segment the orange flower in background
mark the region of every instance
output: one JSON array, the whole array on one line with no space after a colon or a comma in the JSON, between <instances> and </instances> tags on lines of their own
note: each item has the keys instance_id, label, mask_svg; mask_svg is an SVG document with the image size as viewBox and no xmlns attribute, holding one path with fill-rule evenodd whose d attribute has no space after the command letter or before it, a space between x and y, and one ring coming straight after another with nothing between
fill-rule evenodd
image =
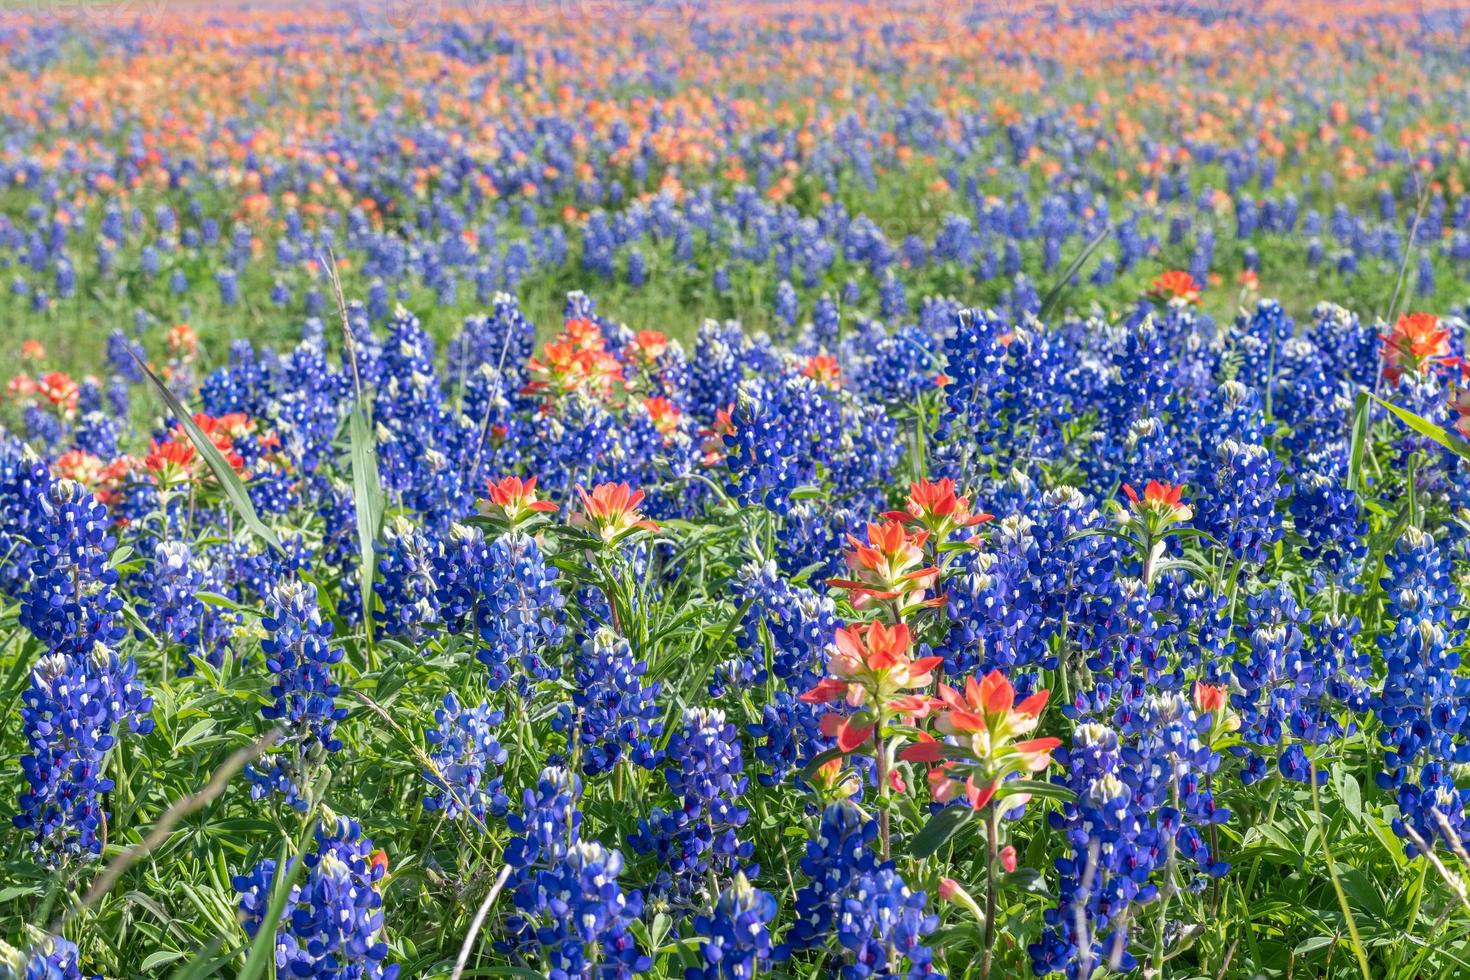
<instances>
[{"instance_id":1,"label":"orange flower in background","mask_svg":"<svg viewBox=\"0 0 1470 980\"><path fill-rule=\"evenodd\" d=\"M659 396L643 400L642 404L655 428L666 442L679 432L682 414L678 406L665 397Z\"/></svg>"},{"instance_id":2,"label":"orange flower in background","mask_svg":"<svg viewBox=\"0 0 1470 980\"><path fill-rule=\"evenodd\" d=\"M29 400L37 394L40 386L35 378L29 375L20 374L14 376L8 381L6 386L7 394L17 401L24 402Z\"/></svg>"},{"instance_id":3,"label":"orange flower in background","mask_svg":"<svg viewBox=\"0 0 1470 980\"><path fill-rule=\"evenodd\" d=\"M73 449L59 456L52 465L52 469L56 476L74 481L93 490L101 483L105 465L100 458L82 449Z\"/></svg>"},{"instance_id":4,"label":"orange flower in background","mask_svg":"<svg viewBox=\"0 0 1470 980\"><path fill-rule=\"evenodd\" d=\"M816 354L807 359L801 369L801 374L806 377L811 378L828 387L836 388L842 385L842 372L839 364L835 358L826 354Z\"/></svg>"},{"instance_id":5,"label":"orange flower in background","mask_svg":"<svg viewBox=\"0 0 1470 980\"><path fill-rule=\"evenodd\" d=\"M198 353L198 335L188 324L180 323L170 328L167 332L166 338L169 350L174 355L185 360L193 359Z\"/></svg>"},{"instance_id":6,"label":"orange flower in background","mask_svg":"<svg viewBox=\"0 0 1470 980\"><path fill-rule=\"evenodd\" d=\"M22 343L20 351L22 360L37 362L45 359L46 355L46 349L40 342L34 339L28 339Z\"/></svg>"},{"instance_id":7,"label":"orange flower in background","mask_svg":"<svg viewBox=\"0 0 1470 980\"><path fill-rule=\"evenodd\" d=\"M647 362L656 361L664 355L668 348L668 338L660 331L644 329L637 332L629 346L630 354Z\"/></svg>"},{"instance_id":8,"label":"orange flower in background","mask_svg":"<svg viewBox=\"0 0 1470 980\"><path fill-rule=\"evenodd\" d=\"M704 466L708 467L716 465L726 457L727 448L724 440L725 436L735 434L736 430L732 417L734 405L732 404L716 410L715 418L711 426L700 430L701 446L703 453L701 461Z\"/></svg>"},{"instance_id":9,"label":"orange flower in background","mask_svg":"<svg viewBox=\"0 0 1470 980\"><path fill-rule=\"evenodd\" d=\"M1418 374L1436 364L1446 363L1449 355L1449 333L1436 315L1426 312L1401 315L1390 331L1379 336L1384 343L1385 377L1391 381L1396 381L1405 373Z\"/></svg>"},{"instance_id":10,"label":"orange flower in background","mask_svg":"<svg viewBox=\"0 0 1470 980\"><path fill-rule=\"evenodd\" d=\"M1169 270L1158 276L1154 281L1151 288L1151 294L1166 301L1179 301L1190 304L1199 303L1202 287L1188 272L1181 270Z\"/></svg>"},{"instance_id":11,"label":"orange flower in background","mask_svg":"<svg viewBox=\"0 0 1470 980\"><path fill-rule=\"evenodd\" d=\"M541 356L530 358L529 365L533 378L525 388L528 393L542 393L554 396L578 392L601 399L609 398L617 382L624 380L623 366L613 354L605 350L602 330L593 322L582 318L565 322L563 333L556 339L545 344Z\"/></svg>"},{"instance_id":12,"label":"orange flower in background","mask_svg":"<svg viewBox=\"0 0 1470 980\"><path fill-rule=\"evenodd\" d=\"M144 467L162 485L169 486L185 482L191 477L197 454L194 445L186 439L172 438L162 442L156 440L152 441L148 454L144 457Z\"/></svg>"},{"instance_id":13,"label":"orange flower in background","mask_svg":"<svg viewBox=\"0 0 1470 980\"><path fill-rule=\"evenodd\" d=\"M37 380L35 390L65 417L70 418L75 414L78 405L80 389L77 383L66 372L54 371L43 376Z\"/></svg>"}]
</instances>

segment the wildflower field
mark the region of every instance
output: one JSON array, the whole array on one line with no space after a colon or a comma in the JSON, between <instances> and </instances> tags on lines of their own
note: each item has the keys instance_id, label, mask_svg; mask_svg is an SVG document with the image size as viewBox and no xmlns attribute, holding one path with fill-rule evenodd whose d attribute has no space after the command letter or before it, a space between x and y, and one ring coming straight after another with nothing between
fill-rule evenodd
<instances>
[{"instance_id":1,"label":"wildflower field","mask_svg":"<svg viewBox=\"0 0 1470 980\"><path fill-rule=\"evenodd\" d=\"M200 4L101 0L0 8L0 978L913 977L1456 978L1470 973L1470 460L1470 8L1450 0L1020 3L583 0Z\"/></svg>"}]
</instances>

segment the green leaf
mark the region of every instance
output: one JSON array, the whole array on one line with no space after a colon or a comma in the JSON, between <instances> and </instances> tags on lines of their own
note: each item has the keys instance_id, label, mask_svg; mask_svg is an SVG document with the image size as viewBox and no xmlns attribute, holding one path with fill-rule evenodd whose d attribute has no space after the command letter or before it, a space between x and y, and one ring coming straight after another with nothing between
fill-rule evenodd
<instances>
[{"instance_id":1,"label":"green leaf","mask_svg":"<svg viewBox=\"0 0 1470 980\"><path fill-rule=\"evenodd\" d=\"M1060 802L1070 802L1076 799L1074 792L1064 786L1038 780L1022 779L1004 781L996 795L1002 798L1024 793L1040 799L1048 799Z\"/></svg>"},{"instance_id":2,"label":"green leaf","mask_svg":"<svg viewBox=\"0 0 1470 980\"><path fill-rule=\"evenodd\" d=\"M819 754L811 760L800 772L800 779L805 782L809 782L820 768L834 759L842 758L844 754L839 748L832 748Z\"/></svg>"},{"instance_id":3,"label":"green leaf","mask_svg":"<svg viewBox=\"0 0 1470 980\"><path fill-rule=\"evenodd\" d=\"M136 353L130 351L134 359L149 379L221 486L228 500L247 528L278 551L282 549L274 531L260 520L246 489L231 465L227 462L220 451L195 422L192 415L166 385Z\"/></svg>"},{"instance_id":4,"label":"green leaf","mask_svg":"<svg viewBox=\"0 0 1470 980\"><path fill-rule=\"evenodd\" d=\"M1069 265L1045 296L1037 315L1042 322L1046 321L1073 278L1091 256L1111 234L1113 229L1110 223L1099 233Z\"/></svg>"},{"instance_id":5,"label":"green leaf","mask_svg":"<svg viewBox=\"0 0 1470 980\"><path fill-rule=\"evenodd\" d=\"M0 904L5 904L19 897L38 895L44 893L44 889L40 884L34 885L13 885L0 890Z\"/></svg>"},{"instance_id":6,"label":"green leaf","mask_svg":"<svg viewBox=\"0 0 1470 980\"><path fill-rule=\"evenodd\" d=\"M1411 429L1465 459L1470 460L1470 444L1442 427L1409 410L1393 404L1375 395L1369 395L1372 399L1385 407Z\"/></svg>"},{"instance_id":7,"label":"green leaf","mask_svg":"<svg viewBox=\"0 0 1470 980\"><path fill-rule=\"evenodd\" d=\"M186 954L176 950L159 950L146 957L140 965L140 970L145 973L155 968L182 958Z\"/></svg>"},{"instance_id":8,"label":"green leaf","mask_svg":"<svg viewBox=\"0 0 1470 980\"><path fill-rule=\"evenodd\" d=\"M1370 418L1370 394L1366 389L1358 391L1355 395L1351 427L1349 468L1346 477L1346 488L1357 493L1362 484L1362 462L1366 444Z\"/></svg>"},{"instance_id":9,"label":"green leaf","mask_svg":"<svg viewBox=\"0 0 1470 980\"><path fill-rule=\"evenodd\" d=\"M383 515L383 495L376 455L376 444L369 406L360 401L352 412L350 422L351 465L359 551L359 570L362 610L365 627L371 637L373 576L375 568L374 550Z\"/></svg>"},{"instance_id":10,"label":"green leaf","mask_svg":"<svg viewBox=\"0 0 1470 980\"><path fill-rule=\"evenodd\" d=\"M910 847L910 853L919 858L926 858L936 853L967 823L974 817L975 811L968 806L958 805L946 807L933 815L925 826L914 838Z\"/></svg>"}]
</instances>

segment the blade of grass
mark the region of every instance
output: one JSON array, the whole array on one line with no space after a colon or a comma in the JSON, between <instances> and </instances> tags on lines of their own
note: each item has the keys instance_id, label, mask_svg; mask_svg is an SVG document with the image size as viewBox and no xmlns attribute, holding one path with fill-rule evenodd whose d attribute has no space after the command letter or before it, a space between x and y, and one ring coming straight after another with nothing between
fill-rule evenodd
<instances>
[{"instance_id":1,"label":"blade of grass","mask_svg":"<svg viewBox=\"0 0 1470 980\"><path fill-rule=\"evenodd\" d=\"M277 928L281 920L292 888L301 873L304 863L301 857L315 828L315 808L303 822L303 828L296 842L296 860L290 860L290 841L283 838L277 858L272 896L261 926L249 948L249 953L237 980L256 980L269 965L274 966L277 941Z\"/></svg>"},{"instance_id":2,"label":"blade of grass","mask_svg":"<svg viewBox=\"0 0 1470 980\"><path fill-rule=\"evenodd\" d=\"M1351 425L1349 465L1346 480L1347 488L1358 493L1362 485L1362 465L1367 439L1370 416L1370 404L1371 394L1365 390L1360 390L1355 397Z\"/></svg>"},{"instance_id":3,"label":"blade of grass","mask_svg":"<svg viewBox=\"0 0 1470 980\"><path fill-rule=\"evenodd\" d=\"M1072 262L1044 297L1038 312L1038 319L1046 321L1073 278L1091 256L1111 234L1113 229L1110 223L1096 236Z\"/></svg>"},{"instance_id":4,"label":"blade of grass","mask_svg":"<svg viewBox=\"0 0 1470 980\"><path fill-rule=\"evenodd\" d=\"M1370 396L1393 414L1412 430L1430 439L1446 449L1465 459L1470 459L1470 444L1451 433L1443 427L1407 409L1403 408L1376 396Z\"/></svg>"},{"instance_id":5,"label":"blade of grass","mask_svg":"<svg viewBox=\"0 0 1470 980\"><path fill-rule=\"evenodd\" d=\"M273 530L260 519L243 484L234 470L211 440L200 428L184 405L143 360L134 352L129 352L153 385L221 486L228 500L247 528L278 551L284 551Z\"/></svg>"},{"instance_id":6,"label":"blade of grass","mask_svg":"<svg viewBox=\"0 0 1470 980\"><path fill-rule=\"evenodd\" d=\"M369 663L372 659L373 636L372 621L372 590L375 568L375 543L382 519L384 501L376 453L376 441L370 405L365 396L356 357L356 345L334 256L330 253L321 259L333 288L349 362L352 368L356 399L350 417L349 434L353 493L359 549L360 596Z\"/></svg>"}]
</instances>

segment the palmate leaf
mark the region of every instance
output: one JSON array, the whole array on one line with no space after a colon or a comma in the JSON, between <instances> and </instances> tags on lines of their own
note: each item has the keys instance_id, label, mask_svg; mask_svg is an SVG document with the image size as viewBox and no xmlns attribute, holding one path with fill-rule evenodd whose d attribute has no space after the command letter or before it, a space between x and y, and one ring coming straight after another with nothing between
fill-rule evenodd
<instances>
[{"instance_id":1,"label":"palmate leaf","mask_svg":"<svg viewBox=\"0 0 1470 980\"><path fill-rule=\"evenodd\" d=\"M223 489L226 497L247 528L278 551L283 550L273 530L260 520L246 489L233 468L214 444L195 422L192 415L177 397L139 356L130 350L134 359L158 392Z\"/></svg>"}]
</instances>

